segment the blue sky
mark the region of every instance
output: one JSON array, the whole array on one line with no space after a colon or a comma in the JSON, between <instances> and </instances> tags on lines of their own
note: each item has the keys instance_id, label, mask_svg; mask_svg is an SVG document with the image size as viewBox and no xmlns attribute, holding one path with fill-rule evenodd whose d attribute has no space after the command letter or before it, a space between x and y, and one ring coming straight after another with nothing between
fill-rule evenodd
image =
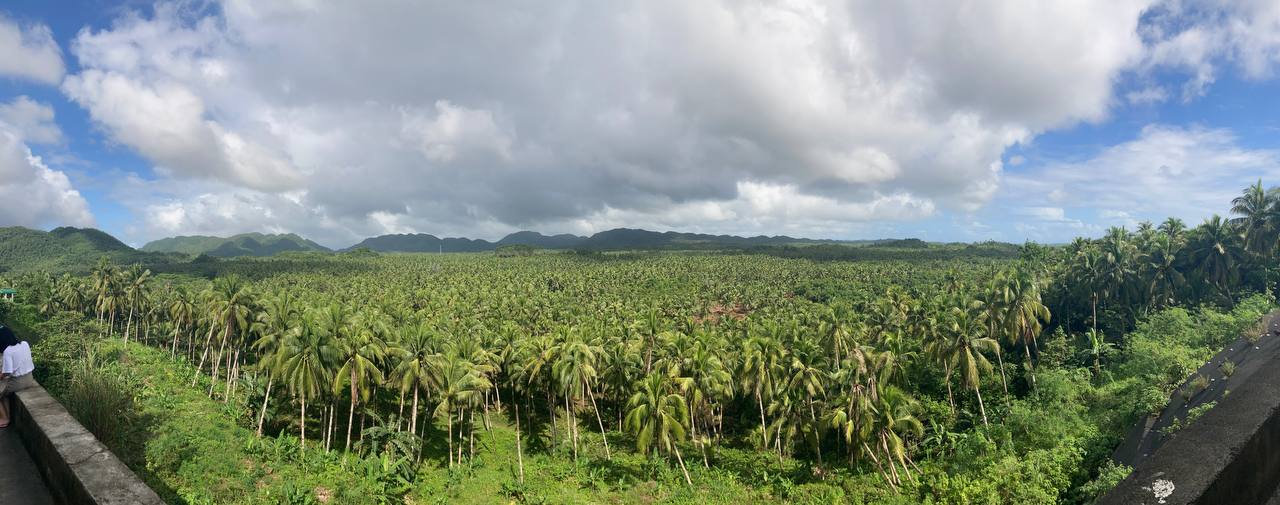
<instances>
[{"instance_id":1,"label":"blue sky","mask_svg":"<svg viewBox=\"0 0 1280 505\"><path fill-rule=\"evenodd\" d=\"M517 229L586 234L620 226L723 233L845 238L916 237L946 241L995 240L1061 242L1172 215L1193 223L1226 210L1230 197L1254 179L1279 185L1280 7L1271 2L1070 1L1012 5L994 1L939 8L926 2L796 2L774 5L709 2L525 3L450 4L263 2L42 2L18 0L0 7L0 198L26 203L0 212L0 224L48 228L64 224L97 226L135 245L169 235L293 231L337 247L369 235L410 232L494 239Z\"/></svg>"}]
</instances>

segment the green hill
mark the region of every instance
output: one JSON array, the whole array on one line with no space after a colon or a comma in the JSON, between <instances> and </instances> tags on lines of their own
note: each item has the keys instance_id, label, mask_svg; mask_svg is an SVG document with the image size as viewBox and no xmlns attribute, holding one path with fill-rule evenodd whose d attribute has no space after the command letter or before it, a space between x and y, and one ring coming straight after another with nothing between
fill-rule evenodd
<instances>
[{"instance_id":1,"label":"green hill","mask_svg":"<svg viewBox=\"0 0 1280 505\"><path fill-rule=\"evenodd\" d=\"M765 246L821 244L840 244L851 245L864 243L860 241L815 240L780 236L763 236L747 237L674 232L656 232L647 230L619 228L597 233L589 237L584 237L567 234L549 236L529 231L515 232L496 242L463 238L441 238L427 234L385 235L366 239L348 249L367 248L377 251L394 252L474 252L491 251L501 246L521 245L547 249L622 250L733 249Z\"/></svg>"},{"instance_id":2,"label":"green hill","mask_svg":"<svg viewBox=\"0 0 1280 505\"><path fill-rule=\"evenodd\" d=\"M61 227L48 232L21 227L0 227L0 272L28 272L42 270L52 272L89 272L100 258L106 256L117 264L141 263L147 265L172 262L174 256L163 254L150 254L137 251L105 232L90 228Z\"/></svg>"},{"instance_id":3,"label":"green hill","mask_svg":"<svg viewBox=\"0 0 1280 505\"><path fill-rule=\"evenodd\" d=\"M245 233L226 238L207 236L179 236L153 241L143 246L141 250L146 252L177 253L193 256L204 254L216 257L260 256L270 256L278 253L293 251L300 252L321 251L326 252L330 249L295 234L275 234Z\"/></svg>"}]
</instances>

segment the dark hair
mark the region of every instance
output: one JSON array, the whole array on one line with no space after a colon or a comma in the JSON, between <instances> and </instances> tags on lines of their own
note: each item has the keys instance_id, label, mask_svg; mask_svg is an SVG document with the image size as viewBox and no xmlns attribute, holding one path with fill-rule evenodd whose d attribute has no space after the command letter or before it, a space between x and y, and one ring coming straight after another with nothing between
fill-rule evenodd
<instances>
[{"instance_id":1,"label":"dark hair","mask_svg":"<svg viewBox=\"0 0 1280 505\"><path fill-rule=\"evenodd\" d=\"M17 345L20 341L11 329L0 325L0 352L2 352L12 345Z\"/></svg>"}]
</instances>

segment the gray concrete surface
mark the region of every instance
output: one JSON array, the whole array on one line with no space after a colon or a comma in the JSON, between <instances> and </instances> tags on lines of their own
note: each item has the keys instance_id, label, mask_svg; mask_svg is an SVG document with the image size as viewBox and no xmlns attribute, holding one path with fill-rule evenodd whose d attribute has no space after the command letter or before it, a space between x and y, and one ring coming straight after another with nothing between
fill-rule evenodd
<instances>
[{"instance_id":1,"label":"gray concrete surface","mask_svg":"<svg viewBox=\"0 0 1280 505\"><path fill-rule=\"evenodd\" d=\"M15 429L11 428L0 429L0 504L52 505L54 502L50 493L46 487L35 464L30 457L22 443Z\"/></svg>"},{"instance_id":2,"label":"gray concrete surface","mask_svg":"<svg viewBox=\"0 0 1280 505\"><path fill-rule=\"evenodd\" d=\"M157 493L148 487L40 386L15 393L14 412L14 425L34 463L49 486L50 493L58 503L110 505L163 505Z\"/></svg>"},{"instance_id":3,"label":"gray concrete surface","mask_svg":"<svg viewBox=\"0 0 1280 505\"><path fill-rule=\"evenodd\" d=\"M1259 504L1271 502L1280 483L1280 365L1280 350L1258 345L1250 359L1264 365L1245 378L1232 376L1230 395L1220 397L1217 405L1192 424L1179 430L1136 466L1132 473L1097 503L1102 505ZM1268 335L1263 339L1280 339L1280 336Z\"/></svg>"}]
</instances>

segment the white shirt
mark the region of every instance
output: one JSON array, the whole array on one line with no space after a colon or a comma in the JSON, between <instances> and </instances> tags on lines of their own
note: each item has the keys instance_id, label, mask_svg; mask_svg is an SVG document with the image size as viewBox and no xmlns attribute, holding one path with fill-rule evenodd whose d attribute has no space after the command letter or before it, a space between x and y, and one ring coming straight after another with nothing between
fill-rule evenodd
<instances>
[{"instance_id":1,"label":"white shirt","mask_svg":"<svg viewBox=\"0 0 1280 505\"><path fill-rule=\"evenodd\" d=\"M25 341L9 347L3 351L2 365L0 372L14 376L23 376L33 372L34 366L29 345Z\"/></svg>"}]
</instances>

